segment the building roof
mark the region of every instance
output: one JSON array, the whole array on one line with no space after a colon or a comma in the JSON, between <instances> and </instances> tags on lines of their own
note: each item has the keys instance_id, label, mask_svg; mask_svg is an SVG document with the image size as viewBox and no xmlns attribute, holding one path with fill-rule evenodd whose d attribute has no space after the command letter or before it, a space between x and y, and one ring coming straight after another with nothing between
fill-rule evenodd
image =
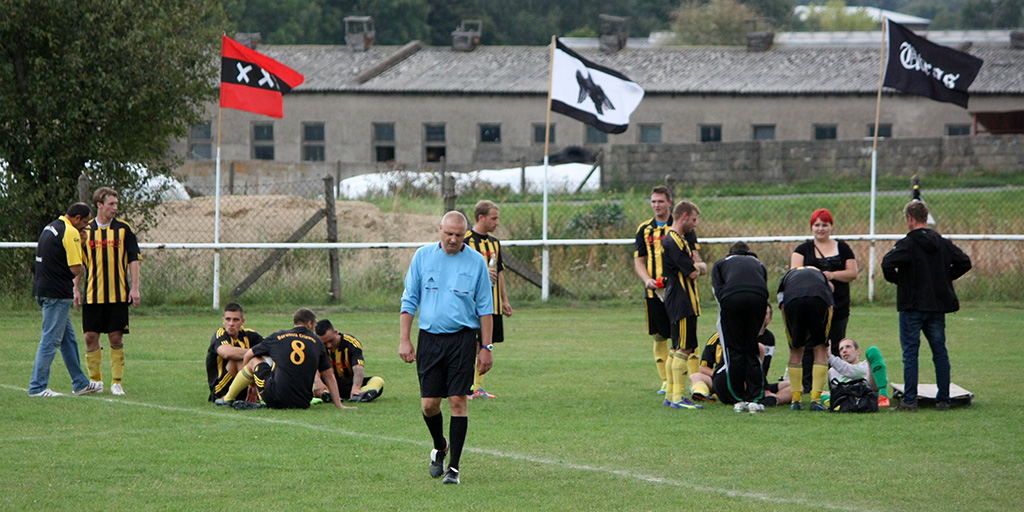
<instances>
[{"instance_id":1,"label":"building roof","mask_svg":"<svg viewBox=\"0 0 1024 512\"><path fill-rule=\"evenodd\" d=\"M685 47L663 47L627 48L612 55L593 49L578 49L579 53L594 61L623 73L643 87L648 94L744 94L763 95L795 94L871 94L877 90L881 41L880 33L875 46L778 46L766 52L748 52L745 48ZM304 74L307 80L294 93L324 92L427 94L547 94L550 47L482 46L471 52L454 51L449 47L425 47L387 70L361 84L355 80L357 75L397 51L398 47L375 46L364 52L353 52L342 46L260 46L258 50ZM969 91L973 94L1024 94L1024 50L1010 49L1008 40L1001 44L975 44L968 52L986 61Z\"/></svg>"}]
</instances>

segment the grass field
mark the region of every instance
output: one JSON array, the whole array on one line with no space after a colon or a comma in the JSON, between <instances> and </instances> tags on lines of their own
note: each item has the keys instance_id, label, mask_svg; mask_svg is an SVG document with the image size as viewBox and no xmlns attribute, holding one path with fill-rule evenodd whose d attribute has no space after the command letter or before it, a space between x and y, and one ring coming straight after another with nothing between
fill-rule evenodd
<instances>
[{"instance_id":1,"label":"grass field","mask_svg":"<svg viewBox=\"0 0 1024 512\"><path fill-rule=\"evenodd\" d=\"M460 486L445 486L426 475L429 438L421 418L415 369L397 358L397 314L320 311L343 331L359 336L366 348L368 372L386 379L384 396L351 412L320 404L304 411L233 411L207 404L203 355L220 316L211 310L138 310L126 343L128 359L124 397L103 395L42 399L25 396L39 334L39 311L4 313L0 343L0 461L0 510L487 510L853 510L1013 510L1024 500L1024 432L1020 395L1024 355L1016 335L1024 330L1021 307L971 303L947 320L953 381L978 395L973 406L940 413L928 408L914 414L841 415L772 409L761 415L739 414L717 403L700 412L661 408L657 378L639 306L601 308L541 307L518 310L506 323L508 342L498 346L487 387L498 399L470 402L470 424ZM866 306L853 309L848 332L864 346L878 345L887 359L891 381L903 382L895 311L890 307ZM291 312L254 310L246 325L265 333L290 326ZM69 377L58 357L51 370L51 388L70 393ZM777 318L772 327L781 343L770 377L777 378L785 366L784 332ZM935 382L928 349L922 349L921 382ZM706 311L698 326L702 339L712 332L714 310Z\"/></svg>"}]
</instances>

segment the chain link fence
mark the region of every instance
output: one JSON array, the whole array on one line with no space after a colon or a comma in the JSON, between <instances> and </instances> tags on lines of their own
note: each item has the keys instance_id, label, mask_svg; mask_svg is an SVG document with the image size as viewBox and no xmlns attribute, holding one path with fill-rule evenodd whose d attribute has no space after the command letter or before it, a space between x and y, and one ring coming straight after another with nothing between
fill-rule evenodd
<instances>
[{"instance_id":1,"label":"chain link fence","mask_svg":"<svg viewBox=\"0 0 1024 512\"><path fill-rule=\"evenodd\" d=\"M333 285L328 249L230 248L220 250L220 304L235 300L245 303L326 305L339 303L358 308L397 308L407 266L416 244L437 241L437 223L444 210L442 193L431 197L418 190L418 198L377 197L375 202L336 201L337 242L362 246L337 249L339 277ZM792 249L810 237L809 218L816 208L829 208L835 219L835 238L846 239L856 254L860 272L851 289L853 304L867 302L870 243L870 198L868 192L765 196L729 196L709 190L689 190L676 186L676 198L694 201L703 212L697 227L703 259L710 264L725 255L730 242L745 239L770 270L770 287L775 285L788 268ZM637 225L651 217L648 188L557 197L548 204L549 241L576 240L580 245L552 245L550 249L552 296L566 295L578 301L638 300L642 287L633 269L633 239ZM942 234L975 235L955 242L971 257L975 268L955 284L962 301L1021 302L1024 298L1024 243L1024 205L1021 186L925 190L924 197ZM143 249L143 292L147 304L194 305L212 304L215 251L211 248L179 248L175 244L213 244L216 220L214 189L203 190L189 189L192 199L164 202L146 224L137 226ZM219 241L225 244L324 243L330 239L326 217L329 182L318 179L266 184L221 196ZM493 186L484 191L467 190L455 200L456 208L470 214L477 199L485 195L500 205L500 225L496 234L504 243L506 253L540 272L543 208L538 196L516 196ZM910 198L909 188L878 192L876 210L876 234L893 236L876 242L875 301L895 301L895 286L883 282L878 264L896 239L906 232L901 209ZM506 277L512 302L538 301L541 291L535 282L509 271ZM4 247L5 257L30 259L33 249ZM711 305L710 282L701 278L702 299ZM384 243L406 243L406 247L378 248ZM1002 240L988 239L995 235L1014 235ZM15 280L31 282L30 274Z\"/></svg>"}]
</instances>

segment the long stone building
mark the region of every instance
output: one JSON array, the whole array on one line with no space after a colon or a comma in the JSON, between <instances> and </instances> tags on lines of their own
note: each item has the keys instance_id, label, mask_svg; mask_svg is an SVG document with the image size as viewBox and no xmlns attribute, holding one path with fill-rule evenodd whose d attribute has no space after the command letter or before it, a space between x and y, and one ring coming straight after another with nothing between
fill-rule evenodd
<instances>
[{"instance_id":1,"label":"long stone building","mask_svg":"<svg viewBox=\"0 0 1024 512\"><path fill-rule=\"evenodd\" d=\"M550 47L478 47L462 52L449 47L427 47L416 42L400 47L371 46L362 52L344 46L259 46L257 50L305 74L305 82L285 96L283 120L223 109L221 160L272 181L274 172L337 173L340 177L391 169L437 169L443 157L448 170L460 171L537 162L543 157ZM552 114L551 154L570 148L577 153L614 152L616 147L660 147L683 144L788 141L861 141L872 135L881 58L881 32L850 34L851 41L875 40L871 45L826 45L805 41L754 52L745 48L630 46L613 53L601 52L595 45L577 44L577 51L596 62L626 74L647 92L625 133L610 136L560 114ZM968 52L986 61L973 85L968 109L884 88L881 100L880 135L889 139L926 139L1024 133L1024 48L1005 31L972 38L969 33L960 36L960 44L972 40ZM175 151L188 159L183 173L192 182L208 181L217 144L217 105L209 105L206 122L194 128L189 138L175 143ZM957 47L957 38L945 33L931 34L941 42Z\"/></svg>"}]
</instances>

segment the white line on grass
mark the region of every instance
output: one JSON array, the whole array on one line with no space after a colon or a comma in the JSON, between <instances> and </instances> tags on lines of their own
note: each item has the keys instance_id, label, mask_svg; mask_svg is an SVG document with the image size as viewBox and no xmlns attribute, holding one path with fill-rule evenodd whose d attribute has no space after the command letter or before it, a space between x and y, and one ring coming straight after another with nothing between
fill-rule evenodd
<instances>
[{"instance_id":1,"label":"white line on grass","mask_svg":"<svg viewBox=\"0 0 1024 512\"><path fill-rule=\"evenodd\" d=\"M766 494L733 490L695 484L639 472L608 468L526 455L469 447L465 447L464 451L495 457L575 470L607 474L648 483L659 484L719 494L732 498L739 498L776 504L794 504L831 510L841 510L859 512L872 510L853 506L816 502L802 499L771 496ZM90 399L119 404L150 408L171 412L192 413L220 418L241 419L265 423L286 425L306 428L310 430L327 432L384 441L430 447L430 443L405 439L308 424L296 421L248 415L218 410L206 410L160 405L121 399L98 397L90 397ZM23 392L27 392L26 388L0 384L2 388ZM43 400L55 400L54 397ZM77 398L72 396L67 399Z\"/></svg>"}]
</instances>

